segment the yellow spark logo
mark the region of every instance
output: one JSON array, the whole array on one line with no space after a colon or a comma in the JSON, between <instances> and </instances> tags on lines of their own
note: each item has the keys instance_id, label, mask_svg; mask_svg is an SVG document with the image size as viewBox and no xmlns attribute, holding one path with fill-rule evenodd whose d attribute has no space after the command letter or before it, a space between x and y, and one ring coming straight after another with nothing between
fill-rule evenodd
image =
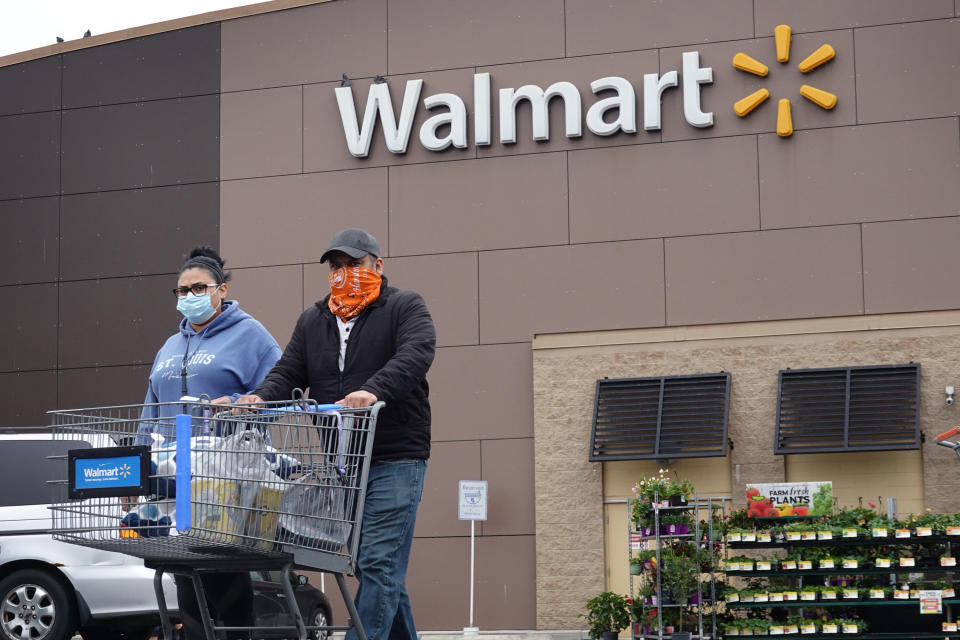
<instances>
[{"instance_id":1,"label":"yellow spark logo","mask_svg":"<svg viewBox=\"0 0 960 640\"><path fill-rule=\"evenodd\" d=\"M128 464L124 464L119 467L119 475L124 478L130 477L131 473L131 468Z\"/></svg>"},{"instance_id":2,"label":"yellow spark logo","mask_svg":"<svg viewBox=\"0 0 960 640\"><path fill-rule=\"evenodd\" d=\"M819 67L834 58L836 54L832 46L824 44L797 65L801 72L805 74ZM820 107L827 110L833 109L837 103L836 95L804 83L799 90L801 95ZM746 116L771 96L765 87L737 101L734 105L734 112L741 118ZM762 77L766 77L770 71L767 66L744 53L740 52L733 57L733 65L736 69ZM782 137L790 137L793 132L793 128L790 99L784 98L778 101L777 134ZM779 25L775 29L777 60L785 64L789 59L790 50L791 28L787 25Z\"/></svg>"}]
</instances>

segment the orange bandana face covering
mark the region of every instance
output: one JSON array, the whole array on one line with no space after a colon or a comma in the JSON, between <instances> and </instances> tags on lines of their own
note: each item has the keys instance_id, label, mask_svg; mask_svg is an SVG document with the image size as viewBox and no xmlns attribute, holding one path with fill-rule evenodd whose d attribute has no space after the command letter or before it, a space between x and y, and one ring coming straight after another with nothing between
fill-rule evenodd
<instances>
[{"instance_id":1,"label":"orange bandana face covering","mask_svg":"<svg viewBox=\"0 0 960 640\"><path fill-rule=\"evenodd\" d=\"M331 291L329 302L329 308L333 314L346 321L356 316L379 297L381 285L381 276L369 268L357 266L342 267L328 275Z\"/></svg>"}]
</instances>

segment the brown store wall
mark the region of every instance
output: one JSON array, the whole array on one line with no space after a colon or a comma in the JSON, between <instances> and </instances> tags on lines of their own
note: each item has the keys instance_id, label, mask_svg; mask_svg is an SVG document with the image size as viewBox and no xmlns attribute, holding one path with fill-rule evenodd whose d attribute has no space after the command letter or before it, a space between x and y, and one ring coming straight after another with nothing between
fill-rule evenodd
<instances>
[{"instance_id":1,"label":"brown store wall","mask_svg":"<svg viewBox=\"0 0 960 640\"><path fill-rule=\"evenodd\" d=\"M457 628L465 624L465 525L454 518L455 481L468 476L491 480L491 519L482 526L481 548L510 559L478 592L478 624L487 628L572 626L583 600L565 591L567 614L536 613L536 596L568 589L534 574L534 533L542 546L552 533L534 522L533 383L530 343L536 334L958 308L950 278L960 265L952 240L960 230L960 135L960 27L952 0L770 3L730 0L682 6L648 0L598 3L588 0L341 0L222 23L221 244L227 258L242 269L235 293L285 343L299 310L325 294L325 268L316 263L331 232L346 226L366 226L381 241L392 283L423 292L437 321L439 348L433 371L434 449L409 578L419 625L423 629ZM565 139L560 108L550 110L551 142L531 142L528 106L519 107L518 144L475 148L471 125L467 149L431 153L420 147L416 134L426 115L418 111L407 155L389 154L377 130L369 158L351 158L346 149L333 90L346 72L361 106L373 75L384 75L394 90L395 111L406 79L423 78L425 95L450 90L470 103L473 72L490 71L494 88L572 80L590 105L589 81L607 75L627 76L640 90L642 74L677 68L685 50L700 50L702 64L714 67L715 83L702 89L704 109L715 111L716 126L697 130L683 122L679 90L664 95L663 132ZM803 79L793 66L777 67L763 80L733 71L728 61L737 50L771 62L773 24L794 24L794 58L829 41L839 54L810 81L839 95L838 108L826 113L795 95ZM730 103L762 86L793 99L796 134L786 141L776 137L773 100L743 120L730 114ZM602 566L602 536L570 546L583 565ZM583 455L568 473L597 492L592 515L600 515L599 477L572 471L586 463ZM784 463L758 442L754 447L769 475L782 476ZM536 502L552 499L541 485Z\"/></svg>"},{"instance_id":2,"label":"brown store wall","mask_svg":"<svg viewBox=\"0 0 960 640\"><path fill-rule=\"evenodd\" d=\"M0 330L0 428L49 424L46 410L142 402L150 363L163 340L175 330L178 318L170 291L176 270L193 244L219 245L219 24L212 24L53 55L0 68L0 229L0 306L4 309Z\"/></svg>"}]
</instances>

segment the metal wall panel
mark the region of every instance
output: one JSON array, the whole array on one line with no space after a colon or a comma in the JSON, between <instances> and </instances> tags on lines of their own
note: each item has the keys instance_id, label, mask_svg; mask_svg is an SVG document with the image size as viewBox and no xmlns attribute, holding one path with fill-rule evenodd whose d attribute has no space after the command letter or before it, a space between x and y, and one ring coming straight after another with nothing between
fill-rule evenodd
<instances>
[{"instance_id":1,"label":"metal wall panel","mask_svg":"<svg viewBox=\"0 0 960 640\"><path fill-rule=\"evenodd\" d=\"M59 198L53 197L21 200L0 201L0 227L4 230L0 236L0 285L53 282L58 276L58 244Z\"/></svg>"},{"instance_id":2,"label":"metal wall panel","mask_svg":"<svg viewBox=\"0 0 960 640\"><path fill-rule=\"evenodd\" d=\"M60 79L61 56L51 56L49 57L0 68L0 115L56 110L60 107L61 86Z\"/></svg>"},{"instance_id":3,"label":"metal wall panel","mask_svg":"<svg viewBox=\"0 0 960 640\"><path fill-rule=\"evenodd\" d=\"M0 373L0 427L46 426L50 424L46 411L56 408L57 382L57 374L55 370L43 371Z\"/></svg>"},{"instance_id":4,"label":"metal wall panel","mask_svg":"<svg viewBox=\"0 0 960 640\"><path fill-rule=\"evenodd\" d=\"M70 108L217 93L220 85L219 45L220 23L214 23L70 52L64 55L63 72L63 108Z\"/></svg>"},{"instance_id":5,"label":"metal wall panel","mask_svg":"<svg viewBox=\"0 0 960 640\"><path fill-rule=\"evenodd\" d=\"M14 371L52 369L56 367L57 341L57 328L56 324L58 297L56 283L0 287L0 334L5 342L0 352L0 371Z\"/></svg>"},{"instance_id":6,"label":"metal wall panel","mask_svg":"<svg viewBox=\"0 0 960 640\"><path fill-rule=\"evenodd\" d=\"M64 156L62 177L64 193L80 193L212 181L219 177L219 95L214 95L68 110L63 114L63 142Z\"/></svg>"},{"instance_id":7,"label":"metal wall panel","mask_svg":"<svg viewBox=\"0 0 960 640\"><path fill-rule=\"evenodd\" d=\"M219 185L215 183L198 184L64 196L62 206L61 277L66 280L168 273L176 271L195 245L203 244L215 247L219 245Z\"/></svg>"},{"instance_id":8,"label":"metal wall panel","mask_svg":"<svg viewBox=\"0 0 960 640\"><path fill-rule=\"evenodd\" d=\"M0 155L0 200L55 195L60 191L60 112L54 111L41 113L0 117L0 140L2 144Z\"/></svg>"}]
</instances>

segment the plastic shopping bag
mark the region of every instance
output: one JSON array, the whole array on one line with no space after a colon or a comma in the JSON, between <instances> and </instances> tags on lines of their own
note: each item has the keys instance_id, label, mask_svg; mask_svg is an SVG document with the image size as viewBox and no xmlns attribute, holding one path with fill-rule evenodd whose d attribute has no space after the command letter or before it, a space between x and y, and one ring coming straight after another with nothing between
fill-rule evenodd
<instances>
[{"instance_id":1,"label":"plastic shopping bag","mask_svg":"<svg viewBox=\"0 0 960 640\"><path fill-rule=\"evenodd\" d=\"M337 454L329 456L323 464L312 467L290 483L284 493L279 524L282 529L281 539L292 536L311 547L337 552L348 542L352 529L354 505L357 492L356 487L349 487L345 466L345 453L349 447L350 430L344 430L343 422L352 418L343 418L338 411L323 412L334 414L337 426Z\"/></svg>"},{"instance_id":2,"label":"plastic shopping bag","mask_svg":"<svg viewBox=\"0 0 960 640\"><path fill-rule=\"evenodd\" d=\"M275 473L275 457L262 432L257 429L247 429L220 439L207 450L198 452L195 457L191 481L193 526L209 532L215 540L235 544L240 543L266 549L272 548L275 541L282 496L288 484Z\"/></svg>"}]
</instances>

